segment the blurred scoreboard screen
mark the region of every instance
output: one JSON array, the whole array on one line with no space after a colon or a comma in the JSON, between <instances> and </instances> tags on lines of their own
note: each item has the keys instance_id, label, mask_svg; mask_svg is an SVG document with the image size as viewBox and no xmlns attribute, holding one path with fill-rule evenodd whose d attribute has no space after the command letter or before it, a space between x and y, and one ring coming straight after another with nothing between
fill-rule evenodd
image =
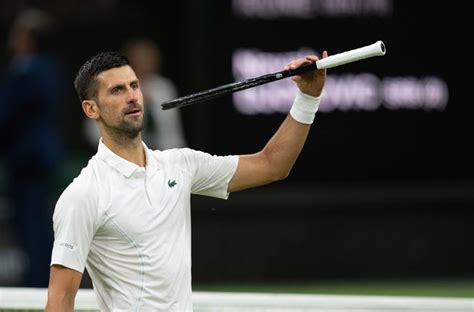
<instances>
[{"instance_id":1,"label":"blurred scoreboard screen","mask_svg":"<svg viewBox=\"0 0 474 312\"><path fill-rule=\"evenodd\" d=\"M473 178L472 152L467 151L467 143L464 139L473 109L462 97L460 89L461 79L449 62L443 62L452 43L449 38L438 39L435 35L442 32L443 8L425 7L426 4L386 0L234 0L222 5L221 26L215 28L216 60L223 65L215 69L217 85L249 78L281 70L289 60L309 54L321 55L323 49L334 54L368 45L380 40L386 44L387 54L382 57L374 57L328 70L328 76L323 99L308 141L292 175L292 180L316 182L335 181L412 181L467 179ZM213 139L218 153L251 153L261 149L277 128L291 107L296 89L291 79L284 79L233 94L212 104L213 124Z\"/></svg>"}]
</instances>

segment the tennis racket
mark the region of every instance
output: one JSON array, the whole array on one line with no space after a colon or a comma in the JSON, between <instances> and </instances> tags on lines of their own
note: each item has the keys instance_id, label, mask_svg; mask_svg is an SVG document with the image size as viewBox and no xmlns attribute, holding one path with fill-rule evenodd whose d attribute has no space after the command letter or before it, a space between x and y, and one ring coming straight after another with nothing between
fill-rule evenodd
<instances>
[{"instance_id":1,"label":"tennis racket","mask_svg":"<svg viewBox=\"0 0 474 312\"><path fill-rule=\"evenodd\" d=\"M227 84L214 88L191 94L170 101L164 102L161 105L163 110L186 106L214 99L225 95L282 79L292 76L299 75L315 70L331 68L360 60L376 56L383 56L386 52L385 44L381 41L378 41L373 44L333 55L319 60L313 63L307 64L293 70L286 70L256 77L237 82Z\"/></svg>"}]
</instances>

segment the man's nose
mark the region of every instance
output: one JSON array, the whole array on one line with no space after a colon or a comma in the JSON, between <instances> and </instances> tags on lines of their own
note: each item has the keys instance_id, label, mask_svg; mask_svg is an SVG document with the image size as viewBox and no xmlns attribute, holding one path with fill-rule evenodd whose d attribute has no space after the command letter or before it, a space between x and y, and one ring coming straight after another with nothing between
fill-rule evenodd
<instances>
[{"instance_id":1,"label":"man's nose","mask_svg":"<svg viewBox=\"0 0 474 312\"><path fill-rule=\"evenodd\" d=\"M128 93L128 102L138 102L139 100L140 95L140 91L137 87L136 89L129 87L128 90L127 95Z\"/></svg>"}]
</instances>

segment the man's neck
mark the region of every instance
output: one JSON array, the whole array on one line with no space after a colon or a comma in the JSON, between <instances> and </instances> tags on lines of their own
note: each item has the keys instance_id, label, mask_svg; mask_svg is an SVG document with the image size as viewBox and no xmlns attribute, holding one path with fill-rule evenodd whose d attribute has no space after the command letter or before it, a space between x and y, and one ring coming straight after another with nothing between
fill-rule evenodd
<instances>
[{"instance_id":1,"label":"man's neck","mask_svg":"<svg viewBox=\"0 0 474 312\"><path fill-rule=\"evenodd\" d=\"M117 155L141 167L145 167L146 161L145 153L140 134L133 138L127 138L121 137L120 140L114 138L114 137L107 135L102 135L102 142L113 152Z\"/></svg>"}]
</instances>

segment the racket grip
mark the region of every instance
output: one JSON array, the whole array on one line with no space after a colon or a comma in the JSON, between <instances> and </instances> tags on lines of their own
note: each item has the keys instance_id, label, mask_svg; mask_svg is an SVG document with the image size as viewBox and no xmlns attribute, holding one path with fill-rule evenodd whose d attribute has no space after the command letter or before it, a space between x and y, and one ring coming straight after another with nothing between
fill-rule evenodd
<instances>
[{"instance_id":1,"label":"racket grip","mask_svg":"<svg viewBox=\"0 0 474 312\"><path fill-rule=\"evenodd\" d=\"M334 67L357 61L368 58L376 56L382 56L386 54L386 48L384 43L380 40L372 44L362 47L333 55L319 60L314 63L306 64L296 69L282 72L284 78L291 76L298 75L305 73L312 70L321 69L325 69Z\"/></svg>"}]
</instances>

